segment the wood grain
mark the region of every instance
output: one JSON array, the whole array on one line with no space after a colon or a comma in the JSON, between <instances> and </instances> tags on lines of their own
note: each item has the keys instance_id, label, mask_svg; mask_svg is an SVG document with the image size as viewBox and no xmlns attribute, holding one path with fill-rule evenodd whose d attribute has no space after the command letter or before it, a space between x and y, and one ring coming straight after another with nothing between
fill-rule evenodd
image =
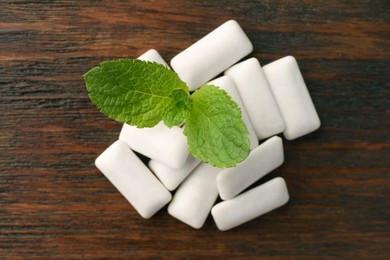
<instances>
[{"instance_id":1,"label":"wood grain","mask_svg":"<svg viewBox=\"0 0 390 260\"><path fill-rule=\"evenodd\" d=\"M390 254L390 69L390 7L388 1L245 1L48 1L2 0L0 4L0 259L25 258L189 258L343 259L390 259ZM285 177L292 199L286 206L228 232L219 232L210 217L201 230L194 230L169 216L165 208L150 220L143 220L94 166L94 159L117 138L121 125L102 116L89 101L81 75L102 61L122 57L134 58L151 48L157 49L167 61L210 31L229 19L236 19L247 33L255 48L252 54L263 64L287 55L296 56L323 124L319 131L294 141L285 141L285 163L262 181L278 176Z\"/></svg>"}]
</instances>

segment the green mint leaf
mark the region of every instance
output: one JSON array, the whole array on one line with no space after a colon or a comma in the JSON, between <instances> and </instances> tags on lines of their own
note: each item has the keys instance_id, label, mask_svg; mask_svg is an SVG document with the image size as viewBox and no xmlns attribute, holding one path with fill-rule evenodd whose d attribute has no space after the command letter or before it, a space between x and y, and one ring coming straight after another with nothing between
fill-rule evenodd
<instances>
[{"instance_id":1,"label":"green mint leaf","mask_svg":"<svg viewBox=\"0 0 390 260\"><path fill-rule=\"evenodd\" d=\"M176 116L172 114L176 111L168 112L167 111L175 110L173 104L178 103L171 99L176 96L172 91L179 89L188 94L188 86L178 78L177 74L160 64L138 60L120 59L101 63L99 66L92 69L83 76L88 90L90 99L105 115L118 121L139 127L151 127L163 120L163 116L172 119L166 120L170 123L177 123ZM176 112L180 111L177 108Z\"/></svg>"},{"instance_id":2,"label":"green mint leaf","mask_svg":"<svg viewBox=\"0 0 390 260\"><path fill-rule=\"evenodd\" d=\"M170 93L171 101L170 103L167 107L164 113L163 114L163 120L165 124L169 127L170 127L181 124L183 122L191 108L191 100L188 91L186 91L182 89L175 89Z\"/></svg>"},{"instance_id":3,"label":"green mint leaf","mask_svg":"<svg viewBox=\"0 0 390 260\"><path fill-rule=\"evenodd\" d=\"M187 137L190 152L195 157L214 166L221 167L233 167L239 162L243 161L249 154L249 141L247 128L241 117L241 113L237 104L228 96L226 92L214 86L206 85L193 93L192 98L192 107L186 118L184 133Z\"/></svg>"}]
</instances>

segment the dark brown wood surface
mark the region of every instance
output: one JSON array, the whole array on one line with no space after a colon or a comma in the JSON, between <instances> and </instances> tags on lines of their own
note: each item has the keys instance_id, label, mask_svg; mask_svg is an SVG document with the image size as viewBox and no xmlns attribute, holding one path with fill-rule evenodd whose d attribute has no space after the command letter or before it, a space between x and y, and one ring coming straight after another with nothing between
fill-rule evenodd
<instances>
[{"instance_id":1,"label":"dark brown wood surface","mask_svg":"<svg viewBox=\"0 0 390 260\"><path fill-rule=\"evenodd\" d=\"M390 1L167 1L16 1L1 0L0 5L0 259L19 258L181 258L203 258L326 259L390 259ZM135 58L151 48L157 49L167 61L179 52L230 18L238 20L255 47L251 56L257 57L263 65L287 55L296 56L322 122L321 130L297 140L285 142L285 163L264 179L280 176L286 178L291 198L286 206L228 232L219 232L210 216L201 230L195 230L170 217L165 208L149 220L142 219L129 204L94 166L94 159L117 138L121 125L101 115L90 102L81 75L101 61L123 57Z\"/></svg>"}]
</instances>

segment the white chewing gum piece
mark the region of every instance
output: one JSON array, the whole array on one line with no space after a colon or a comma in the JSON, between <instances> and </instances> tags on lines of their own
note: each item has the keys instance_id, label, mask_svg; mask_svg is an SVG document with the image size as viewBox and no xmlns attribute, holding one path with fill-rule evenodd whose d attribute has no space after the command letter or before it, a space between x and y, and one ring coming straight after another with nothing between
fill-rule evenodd
<instances>
[{"instance_id":1,"label":"white chewing gum piece","mask_svg":"<svg viewBox=\"0 0 390 260\"><path fill-rule=\"evenodd\" d=\"M213 205L218 197L218 191L216 185L216 178L221 169L212 166L208 164L201 163L185 180L178 188L171 202L168 207L168 213L175 218L196 229L200 229L203 225L209 214Z\"/></svg>"},{"instance_id":2,"label":"white chewing gum piece","mask_svg":"<svg viewBox=\"0 0 390 260\"><path fill-rule=\"evenodd\" d=\"M201 161L195 158L190 154L187 159L183 167L176 169L170 167L155 160L149 160L149 167L164 185L167 189L171 191L176 189L180 184L191 172L195 167L199 165Z\"/></svg>"},{"instance_id":3,"label":"white chewing gum piece","mask_svg":"<svg viewBox=\"0 0 390 260\"><path fill-rule=\"evenodd\" d=\"M295 58L291 56L287 56L264 66L263 69L268 80L277 102L285 122L286 128L283 135L289 140L292 140L307 134L319 128L321 123L301 73Z\"/></svg>"},{"instance_id":4,"label":"white chewing gum piece","mask_svg":"<svg viewBox=\"0 0 390 260\"><path fill-rule=\"evenodd\" d=\"M106 149L95 161L95 165L129 202L143 218L150 218L159 210L169 202L172 197L170 193L163 185L134 153L130 149L125 143L118 140Z\"/></svg>"},{"instance_id":5,"label":"white chewing gum piece","mask_svg":"<svg viewBox=\"0 0 390 260\"><path fill-rule=\"evenodd\" d=\"M162 121L155 126L150 128L139 128L125 124L123 126L118 139L125 142L131 149L168 166L175 169L183 167L187 159L189 154L187 140L183 133L183 129L179 127L175 126L171 128L167 127Z\"/></svg>"},{"instance_id":6,"label":"white chewing gum piece","mask_svg":"<svg viewBox=\"0 0 390 260\"><path fill-rule=\"evenodd\" d=\"M150 49L139 57L137 59L141 60L155 62L164 65L169 68L168 64L165 61L158 52L154 49Z\"/></svg>"},{"instance_id":7,"label":"white chewing gum piece","mask_svg":"<svg viewBox=\"0 0 390 260\"><path fill-rule=\"evenodd\" d=\"M234 101L237 103L241 110L241 114L244 122L248 130L248 135L250 143L250 149L252 150L258 146L259 142L254 130L244 105L239 94L236 86L232 79L228 76L223 76L218 78L207 83L209 85L213 85L218 86L222 89L225 90L232 99Z\"/></svg>"},{"instance_id":8,"label":"white chewing gum piece","mask_svg":"<svg viewBox=\"0 0 390 260\"><path fill-rule=\"evenodd\" d=\"M235 83L256 134L259 140L264 139L277 134L283 132L285 128L285 124L271 89L258 60L255 58L250 58L235 65L225 71L225 74L231 77Z\"/></svg>"},{"instance_id":9,"label":"white chewing gum piece","mask_svg":"<svg viewBox=\"0 0 390 260\"><path fill-rule=\"evenodd\" d=\"M283 178L277 177L259 186L245 192L230 200L224 201L219 203L213 207L211 212L215 222L219 230L224 231L231 229L256 218L282 206L287 203L289 199L289 195L286 184Z\"/></svg>"},{"instance_id":10,"label":"white chewing gum piece","mask_svg":"<svg viewBox=\"0 0 390 260\"><path fill-rule=\"evenodd\" d=\"M217 185L220 196L223 200L231 199L255 182L282 164L284 160L283 146L281 137L275 136L260 144L258 147L251 151L249 155L243 162L239 163L236 167L223 169L217 176Z\"/></svg>"},{"instance_id":11,"label":"white chewing gum piece","mask_svg":"<svg viewBox=\"0 0 390 260\"><path fill-rule=\"evenodd\" d=\"M237 22L232 20L226 22L183 51L174 57L170 63L172 68L189 87L190 91L192 91L201 86L247 55L253 50L253 46L243 30Z\"/></svg>"},{"instance_id":12,"label":"white chewing gum piece","mask_svg":"<svg viewBox=\"0 0 390 260\"><path fill-rule=\"evenodd\" d=\"M150 158L158 161L172 168L179 168L184 165L189 153L186 139L181 128L176 126L170 129L161 122L159 124L151 128L139 128L125 124L123 126L119 136L119 140L126 142L131 149L140 153ZM157 62L164 65L168 66L167 64L156 50L151 49L137 59Z\"/></svg>"}]
</instances>

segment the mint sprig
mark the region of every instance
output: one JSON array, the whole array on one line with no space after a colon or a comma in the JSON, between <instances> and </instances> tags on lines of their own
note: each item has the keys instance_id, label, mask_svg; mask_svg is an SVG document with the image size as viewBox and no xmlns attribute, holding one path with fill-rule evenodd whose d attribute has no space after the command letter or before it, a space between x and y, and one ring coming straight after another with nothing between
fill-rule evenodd
<instances>
[{"instance_id":1,"label":"mint sprig","mask_svg":"<svg viewBox=\"0 0 390 260\"><path fill-rule=\"evenodd\" d=\"M215 86L204 86L190 95L187 85L181 81L176 73L157 63L138 60L121 59L102 63L85 74L84 78L91 101L99 108L102 113L115 120L139 127L153 127L162 120L169 127L185 123L184 130L189 146L189 150L195 157L216 167L232 167L246 158L249 153L249 142L247 129L242 119L239 107L224 91Z\"/></svg>"},{"instance_id":2,"label":"mint sprig","mask_svg":"<svg viewBox=\"0 0 390 260\"><path fill-rule=\"evenodd\" d=\"M171 104L174 100L171 94L173 90L180 89L189 95L188 88L184 82L177 80L177 75L172 71L160 64L138 60L121 59L116 61L103 62L99 66L92 69L84 75L84 78L90 98L95 105L100 109L103 114L118 121L139 127L152 127L162 120L164 113L168 113L167 109L175 109Z\"/></svg>"},{"instance_id":3,"label":"mint sprig","mask_svg":"<svg viewBox=\"0 0 390 260\"><path fill-rule=\"evenodd\" d=\"M173 126L178 125L183 122L191 108L192 107L191 98L188 92L188 88L187 91L186 91L182 89L176 89L172 90L169 96L171 99L171 101L166 108L163 114L163 118L162 118L164 122L168 127L172 127Z\"/></svg>"},{"instance_id":4,"label":"mint sprig","mask_svg":"<svg viewBox=\"0 0 390 260\"><path fill-rule=\"evenodd\" d=\"M192 98L192 107L186 119L184 133L187 137L190 152L195 157L205 162L208 162L214 165L228 167L233 167L237 162L241 161L247 157L249 149L249 145L248 132L246 126L241 117L240 109L236 103L232 101L226 92L214 86L206 85L193 93Z\"/></svg>"}]
</instances>

